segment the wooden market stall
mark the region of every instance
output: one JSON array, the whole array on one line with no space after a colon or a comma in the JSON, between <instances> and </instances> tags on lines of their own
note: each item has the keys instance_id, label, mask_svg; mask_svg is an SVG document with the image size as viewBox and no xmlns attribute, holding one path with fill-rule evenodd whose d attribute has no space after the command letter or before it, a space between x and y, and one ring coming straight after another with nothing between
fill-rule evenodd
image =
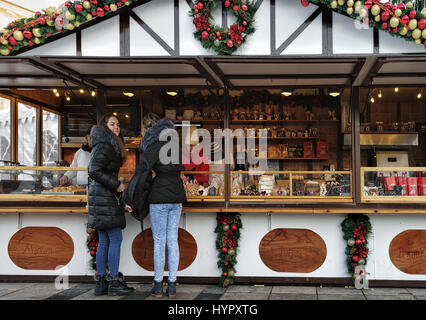
<instances>
[{"instance_id":1,"label":"wooden market stall","mask_svg":"<svg viewBox=\"0 0 426 320\"><path fill-rule=\"evenodd\" d=\"M180 134L187 120L197 131L232 130L236 136L220 139L224 144L232 142L232 164L214 164L205 173L209 178L207 184L186 184L188 200L184 205L179 232L181 260L178 275L179 282L216 282L230 277L241 283L352 283L348 265L364 265L371 286L406 284L425 287L426 195L422 189L426 182L426 105L422 92L426 85L426 59L423 51L373 30L351 30L351 19L332 12L325 6L304 8L298 3L269 1L257 2L258 31L251 35L250 42L233 56L212 56L194 39L183 36L191 27L185 19L189 8L184 1L162 1L160 8L151 6L149 1L135 1L120 14L105 17L42 46L0 60L1 105L14 127L8 131L10 150L0 169L1 184L0 205L1 254L7 261L0 267L0 279L53 278L57 265L65 265L73 279L90 279L92 251L86 244L86 190L56 190L58 176L71 168L50 166L51 161L70 161L81 144L84 131L106 112L117 112L125 132L129 157L120 174L129 181L139 160L139 147L142 118L148 111L173 118ZM152 279L152 255L144 256L142 248L151 250L149 218L146 224L145 243L141 237L140 224L128 214L122 249L122 272L130 279ZM356 247L345 238L342 222L360 215L368 220L371 234L368 240L368 255L353 260L344 253ZM238 135L254 138L254 155L267 159L267 170L261 172L246 162L238 163L239 156L247 155L249 144L238 150ZM20 103L33 111L37 124L25 141L17 124L20 120ZM52 127L40 116L44 111L58 115L49 148L44 147L47 140L43 128ZM216 239L229 230L239 231L238 243L217 248ZM169 26L171 34L162 33L155 18L161 10L175 19ZM232 275L224 275L224 267L218 268L218 249L232 265ZM341 28L354 38L354 48L345 48ZM106 46L95 36L102 33L111 36L110 47ZM58 89L62 98L55 99L43 97L53 89ZM287 11L306 19L300 26L300 18L285 19ZM24 145L30 159L25 163L19 152ZM261 154L259 144L267 141L267 154ZM45 150L58 150L51 160ZM313 37L308 31L317 32L316 23L319 27L319 37ZM166 95L165 91L177 91L177 96ZM134 97L123 96L122 92L134 92ZM231 219L222 230L223 219ZM59 52L54 43L63 44ZM266 38L261 31L270 30ZM235 253L239 262L234 266Z\"/></svg>"}]
</instances>

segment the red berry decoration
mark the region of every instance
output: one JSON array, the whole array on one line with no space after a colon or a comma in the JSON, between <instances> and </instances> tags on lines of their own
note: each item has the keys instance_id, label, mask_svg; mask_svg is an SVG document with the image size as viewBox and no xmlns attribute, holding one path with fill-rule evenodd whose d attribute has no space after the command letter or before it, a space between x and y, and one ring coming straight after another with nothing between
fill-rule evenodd
<instances>
[{"instance_id":1,"label":"red berry decoration","mask_svg":"<svg viewBox=\"0 0 426 320\"><path fill-rule=\"evenodd\" d=\"M405 15L401 18L401 22L403 25L407 25L409 21L409 17L406 15Z\"/></svg>"},{"instance_id":2,"label":"red berry decoration","mask_svg":"<svg viewBox=\"0 0 426 320\"><path fill-rule=\"evenodd\" d=\"M235 231L238 229L237 225L233 224L231 227L232 230Z\"/></svg>"},{"instance_id":3,"label":"red berry decoration","mask_svg":"<svg viewBox=\"0 0 426 320\"><path fill-rule=\"evenodd\" d=\"M223 253L227 253L228 251L229 250L225 247L223 247L222 250Z\"/></svg>"},{"instance_id":4,"label":"red berry decoration","mask_svg":"<svg viewBox=\"0 0 426 320\"><path fill-rule=\"evenodd\" d=\"M398 9L403 10L405 9L405 4L401 2L402 3L398 3L397 6Z\"/></svg>"},{"instance_id":5,"label":"red berry decoration","mask_svg":"<svg viewBox=\"0 0 426 320\"><path fill-rule=\"evenodd\" d=\"M90 3L95 5L95 7L98 3L98 1L96 0L90 0Z\"/></svg>"},{"instance_id":6,"label":"red berry decoration","mask_svg":"<svg viewBox=\"0 0 426 320\"><path fill-rule=\"evenodd\" d=\"M9 43L13 45L17 45L18 43L16 39L12 36L11 37L10 36L8 40L9 42Z\"/></svg>"},{"instance_id":7,"label":"red berry decoration","mask_svg":"<svg viewBox=\"0 0 426 320\"><path fill-rule=\"evenodd\" d=\"M232 40L228 40L227 42L227 46L231 48L232 46L233 48L233 41Z\"/></svg>"},{"instance_id":8,"label":"red berry decoration","mask_svg":"<svg viewBox=\"0 0 426 320\"><path fill-rule=\"evenodd\" d=\"M418 26L419 29L422 30L426 27L426 19L420 19L417 26Z\"/></svg>"},{"instance_id":9,"label":"red berry decoration","mask_svg":"<svg viewBox=\"0 0 426 320\"><path fill-rule=\"evenodd\" d=\"M305 0L301 0L301 2L302 6L307 7L309 4L309 2Z\"/></svg>"},{"instance_id":10,"label":"red berry decoration","mask_svg":"<svg viewBox=\"0 0 426 320\"><path fill-rule=\"evenodd\" d=\"M237 11L239 8L239 6L238 5L234 5L233 7L233 11Z\"/></svg>"},{"instance_id":11,"label":"red berry decoration","mask_svg":"<svg viewBox=\"0 0 426 320\"><path fill-rule=\"evenodd\" d=\"M387 21L389 19L390 15L388 11L383 11L381 15L381 20L383 21Z\"/></svg>"},{"instance_id":12,"label":"red berry decoration","mask_svg":"<svg viewBox=\"0 0 426 320\"><path fill-rule=\"evenodd\" d=\"M241 8L245 11L249 10L248 9L247 5L243 4Z\"/></svg>"},{"instance_id":13,"label":"red berry decoration","mask_svg":"<svg viewBox=\"0 0 426 320\"><path fill-rule=\"evenodd\" d=\"M98 7L96 12L99 17L103 17L104 15L104 10L102 8Z\"/></svg>"},{"instance_id":14,"label":"red berry decoration","mask_svg":"<svg viewBox=\"0 0 426 320\"><path fill-rule=\"evenodd\" d=\"M385 6L387 9L391 9L392 6L390 2L386 2L385 5Z\"/></svg>"},{"instance_id":15,"label":"red berry decoration","mask_svg":"<svg viewBox=\"0 0 426 320\"><path fill-rule=\"evenodd\" d=\"M202 37L203 39L207 39L209 35L207 31L203 31L202 33Z\"/></svg>"},{"instance_id":16,"label":"red berry decoration","mask_svg":"<svg viewBox=\"0 0 426 320\"><path fill-rule=\"evenodd\" d=\"M359 239L358 239L355 241L356 245L361 245L362 241Z\"/></svg>"},{"instance_id":17,"label":"red berry decoration","mask_svg":"<svg viewBox=\"0 0 426 320\"><path fill-rule=\"evenodd\" d=\"M109 11L110 10L110 6L108 5L104 5L104 7L105 11Z\"/></svg>"},{"instance_id":18,"label":"red berry decoration","mask_svg":"<svg viewBox=\"0 0 426 320\"><path fill-rule=\"evenodd\" d=\"M409 17L412 19L414 19L416 17L417 13L415 10L411 10L409 13Z\"/></svg>"},{"instance_id":19,"label":"red berry decoration","mask_svg":"<svg viewBox=\"0 0 426 320\"><path fill-rule=\"evenodd\" d=\"M226 2L224 3L226 8L230 7L230 1L226 0L228 1L224 1Z\"/></svg>"},{"instance_id":20,"label":"red berry decoration","mask_svg":"<svg viewBox=\"0 0 426 320\"><path fill-rule=\"evenodd\" d=\"M200 1L197 5L198 10L202 10L204 8L204 4L201 2Z\"/></svg>"},{"instance_id":21,"label":"red berry decoration","mask_svg":"<svg viewBox=\"0 0 426 320\"><path fill-rule=\"evenodd\" d=\"M80 4L75 4L74 8L77 13L80 13L83 9L82 5Z\"/></svg>"},{"instance_id":22,"label":"red berry decoration","mask_svg":"<svg viewBox=\"0 0 426 320\"><path fill-rule=\"evenodd\" d=\"M372 6L372 1L371 0L367 0L366 2L365 0L364 6L368 9L370 9Z\"/></svg>"},{"instance_id":23,"label":"red berry decoration","mask_svg":"<svg viewBox=\"0 0 426 320\"><path fill-rule=\"evenodd\" d=\"M229 274L227 272L223 272L223 276L227 277L226 276Z\"/></svg>"},{"instance_id":24,"label":"red berry decoration","mask_svg":"<svg viewBox=\"0 0 426 320\"><path fill-rule=\"evenodd\" d=\"M382 22L382 27L383 29L387 29L388 25L385 21L383 24Z\"/></svg>"},{"instance_id":25,"label":"red berry decoration","mask_svg":"<svg viewBox=\"0 0 426 320\"><path fill-rule=\"evenodd\" d=\"M357 256L353 256L352 259L352 261L357 262L359 261L359 257Z\"/></svg>"},{"instance_id":26,"label":"red berry decoration","mask_svg":"<svg viewBox=\"0 0 426 320\"><path fill-rule=\"evenodd\" d=\"M30 39L32 38L32 32L27 30L23 31L23 34L25 38Z\"/></svg>"}]
</instances>

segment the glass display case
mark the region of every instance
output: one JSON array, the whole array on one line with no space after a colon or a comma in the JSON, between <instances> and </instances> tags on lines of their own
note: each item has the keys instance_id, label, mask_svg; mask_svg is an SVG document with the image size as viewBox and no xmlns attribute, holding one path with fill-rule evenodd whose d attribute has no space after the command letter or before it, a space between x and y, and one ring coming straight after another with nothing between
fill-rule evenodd
<instances>
[{"instance_id":1,"label":"glass display case","mask_svg":"<svg viewBox=\"0 0 426 320\"><path fill-rule=\"evenodd\" d=\"M363 188L361 195L361 200L366 203L371 202L381 203L398 202L426 202L426 167L361 167L361 184Z\"/></svg>"},{"instance_id":2,"label":"glass display case","mask_svg":"<svg viewBox=\"0 0 426 320\"><path fill-rule=\"evenodd\" d=\"M231 201L253 201L276 202L282 201L313 202L319 201L334 202L352 202L352 175L350 171L231 171Z\"/></svg>"},{"instance_id":3,"label":"glass display case","mask_svg":"<svg viewBox=\"0 0 426 320\"><path fill-rule=\"evenodd\" d=\"M225 173L222 171L182 171L182 177L184 182L184 186L188 202L225 202Z\"/></svg>"},{"instance_id":4,"label":"glass display case","mask_svg":"<svg viewBox=\"0 0 426 320\"><path fill-rule=\"evenodd\" d=\"M87 171L87 167L40 167L18 166L0 167L0 201L28 201L87 202L87 186L63 185L60 184L61 177L68 171Z\"/></svg>"}]
</instances>

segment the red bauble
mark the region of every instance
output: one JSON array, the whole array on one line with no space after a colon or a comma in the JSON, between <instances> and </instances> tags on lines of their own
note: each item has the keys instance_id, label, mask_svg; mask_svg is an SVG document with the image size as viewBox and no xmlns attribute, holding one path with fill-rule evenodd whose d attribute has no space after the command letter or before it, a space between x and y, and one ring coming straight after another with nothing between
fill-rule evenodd
<instances>
[{"instance_id":1,"label":"red bauble","mask_svg":"<svg viewBox=\"0 0 426 320\"><path fill-rule=\"evenodd\" d=\"M359 257L357 256L353 256L352 259L352 261L357 262L359 261Z\"/></svg>"},{"instance_id":2,"label":"red bauble","mask_svg":"<svg viewBox=\"0 0 426 320\"><path fill-rule=\"evenodd\" d=\"M45 25L46 23L46 19L43 17L39 17L38 19L38 23L41 25Z\"/></svg>"},{"instance_id":3,"label":"red bauble","mask_svg":"<svg viewBox=\"0 0 426 320\"><path fill-rule=\"evenodd\" d=\"M90 250L90 255L93 256L95 256L96 252L92 250L91 252Z\"/></svg>"},{"instance_id":4,"label":"red bauble","mask_svg":"<svg viewBox=\"0 0 426 320\"><path fill-rule=\"evenodd\" d=\"M233 7L233 11L237 11L239 8L239 6L238 5L234 5Z\"/></svg>"},{"instance_id":5,"label":"red bauble","mask_svg":"<svg viewBox=\"0 0 426 320\"><path fill-rule=\"evenodd\" d=\"M364 6L368 9L370 9L372 6L372 1L371 0L367 0L366 2L365 0Z\"/></svg>"},{"instance_id":6,"label":"red bauble","mask_svg":"<svg viewBox=\"0 0 426 320\"><path fill-rule=\"evenodd\" d=\"M90 0L90 3L96 5L97 5L98 1L96 0Z\"/></svg>"},{"instance_id":7,"label":"red bauble","mask_svg":"<svg viewBox=\"0 0 426 320\"><path fill-rule=\"evenodd\" d=\"M403 25L407 25L409 21L409 17L406 15L404 15L401 19L401 21Z\"/></svg>"},{"instance_id":8,"label":"red bauble","mask_svg":"<svg viewBox=\"0 0 426 320\"><path fill-rule=\"evenodd\" d=\"M32 38L32 32L27 30L23 31L23 34L25 38L30 39Z\"/></svg>"},{"instance_id":9,"label":"red bauble","mask_svg":"<svg viewBox=\"0 0 426 320\"><path fill-rule=\"evenodd\" d=\"M409 13L409 17L412 19L414 19L416 17L417 13L415 10L411 10Z\"/></svg>"},{"instance_id":10,"label":"red bauble","mask_svg":"<svg viewBox=\"0 0 426 320\"><path fill-rule=\"evenodd\" d=\"M197 7L200 11L201 10L204 8L204 4L201 2L200 1L197 5Z\"/></svg>"},{"instance_id":11,"label":"red bauble","mask_svg":"<svg viewBox=\"0 0 426 320\"><path fill-rule=\"evenodd\" d=\"M65 2L65 6L69 8L71 5L70 1L66 1L68 2Z\"/></svg>"},{"instance_id":12,"label":"red bauble","mask_svg":"<svg viewBox=\"0 0 426 320\"><path fill-rule=\"evenodd\" d=\"M11 37L10 36L8 40L9 42L9 43L13 45L17 45L18 43L16 39L12 36Z\"/></svg>"},{"instance_id":13,"label":"red bauble","mask_svg":"<svg viewBox=\"0 0 426 320\"><path fill-rule=\"evenodd\" d=\"M423 30L426 26L426 19L420 19L417 26L420 30Z\"/></svg>"},{"instance_id":14,"label":"red bauble","mask_svg":"<svg viewBox=\"0 0 426 320\"><path fill-rule=\"evenodd\" d=\"M388 25L386 22L383 22L382 24L382 28L385 29L387 29Z\"/></svg>"},{"instance_id":15,"label":"red bauble","mask_svg":"<svg viewBox=\"0 0 426 320\"><path fill-rule=\"evenodd\" d=\"M403 3L398 3L397 6L398 9L403 10L405 9L405 4Z\"/></svg>"},{"instance_id":16,"label":"red bauble","mask_svg":"<svg viewBox=\"0 0 426 320\"><path fill-rule=\"evenodd\" d=\"M390 15L388 11L383 11L381 15L381 20L383 21L387 21L389 19Z\"/></svg>"},{"instance_id":17,"label":"red bauble","mask_svg":"<svg viewBox=\"0 0 426 320\"><path fill-rule=\"evenodd\" d=\"M395 5L393 6L392 6L391 10L392 8L392 12L395 12L397 8L397 6Z\"/></svg>"},{"instance_id":18,"label":"red bauble","mask_svg":"<svg viewBox=\"0 0 426 320\"><path fill-rule=\"evenodd\" d=\"M28 43L31 47L32 46L35 44L30 40L29 39Z\"/></svg>"},{"instance_id":19,"label":"red bauble","mask_svg":"<svg viewBox=\"0 0 426 320\"><path fill-rule=\"evenodd\" d=\"M80 13L83 9L82 5L78 4L76 4L75 3L74 8L77 13Z\"/></svg>"},{"instance_id":20,"label":"red bauble","mask_svg":"<svg viewBox=\"0 0 426 320\"><path fill-rule=\"evenodd\" d=\"M202 33L202 37L203 39L207 39L209 35L207 31L203 31Z\"/></svg>"},{"instance_id":21,"label":"red bauble","mask_svg":"<svg viewBox=\"0 0 426 320\"><path fill-rule=\"evenodd\" d=\"M361 245L362 241L359 239L358 239L355 241L356 245Z\"/></svg>"},{"instance_id":22,"label":"red bauble","mask_svg":"<svg viewBox=\"0 0 426 320\"><path fill-rule=\"evenodd\" d=\"M244 26L247 26L247 21L244 20L242 23Z\"/></svg>"},{"instance_id":23,"label":"red bauble","mask_svg":"<svg viewBox=\"0 0 426 320\"><path fill-rule=\"evenodd\" d=\"M225 1L225 6L227 9L230 5L230 1L226 0L228 1Z\"/></svg>"},{"instance_id":24,"label":"red bauble","mask_svg":"<svg viewBox=\"0 0 426 320\"><path fill-rule=\"evenodd\" d=\"M245 11L249 10L248 9L247 5L243 4L241 8Z\"/></svg>"},{"instance_id":25,"label":"red bauble","mask_svg":"<svg viewBox=\"0 0 426 320\"><path fill-rule=\"evenodd\" d=\"M227 253L228 251L229 250L225 247L223 247L222 250L223 253Z\"/></svg>"},{"instance_id":26,"label":"red bauble","mask_svg":"<svg viewBox=\"0 0 426 320\"><path fill-rule=\"evenodd\" d=\"M237 225L233 224L231 227L232 230L235 231L238 229Z\"/></svg>"},{"instance_id":27,"label":"red bauble","mask_svg":"<svg viewBox=\"0 0 426 320\"><path fill-rule=\"evenodd\" d=\"M301 0L301 2L302 6L307 7L309 4L309 2L305 0Z\"/></svg>"},{"instance_id":28,"label":"red bauble","mask_svg":"<svg viewBox=\"0 0 426 320\"><path fill-rule=\"evenodd\" d=\"M389 9L392 7L391 3L390 2L386 2L385 5L386 8Z\"/></svg>"},{"instance_id":29,"label":"red bauble","mask_svg":"<svg viewBox=\"0 0 426 320\"><path fill-rule=\"evenodd\" d=\"M103 17L104 15L104 10L103 9L98 7L96 12L99 17Z\"/></svg>"},{"instance_id":30,"label":"red bauble","mask_svg":"<svg viewBox=\"0 0 426 320\"><path fill-rule=\"evenodd\" d=\"M105 5L104 7L105 11L109 11L110 10L110 6L109 5Z\"/></svg>"},{"instance_id":31,"label":"red bauble","mask_svg":"<svg viewBox=\"0 0 426 320\"><path fill-rule=\"evenodd\" d=\"M226 277L228 274L227 272L224 272L223 275L224 276Z\"/></svg>"},{"instance_id":32,"label":"red bauble","mask_svg":"<svg viewBox=\"0 0 426 320\"><path fill-rule=\"evenodd\" d=\"M227 46L231 48L232 46L233 48L233 41L232 40L228 40L227 42Z\"/></svg>"}]
</instances>

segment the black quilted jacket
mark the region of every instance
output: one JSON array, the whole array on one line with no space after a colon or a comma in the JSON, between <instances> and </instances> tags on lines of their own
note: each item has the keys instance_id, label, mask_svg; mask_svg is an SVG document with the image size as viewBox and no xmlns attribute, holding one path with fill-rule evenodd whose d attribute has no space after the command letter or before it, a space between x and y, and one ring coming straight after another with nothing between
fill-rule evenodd
<instances>
[{"instance_id":1,"label":"black quilted jacket","mask_svg":"<svg viewBox=\"0 0 426 320\"><path fill-rule=\"evenodd\" d=\"M110 229L119 227L123 229L126 225L124 213L124 207L120 198L121 195L116 191L121 182L118 179L118 174L123 161L120 154L120 148L115 136L109 129L99 126L95 126L91 132L93 149L92 150L92 157L88 168L88 172L90 180L88 198L88 226L93 229L102 230Z\"/></svg>"}]
</instances>

